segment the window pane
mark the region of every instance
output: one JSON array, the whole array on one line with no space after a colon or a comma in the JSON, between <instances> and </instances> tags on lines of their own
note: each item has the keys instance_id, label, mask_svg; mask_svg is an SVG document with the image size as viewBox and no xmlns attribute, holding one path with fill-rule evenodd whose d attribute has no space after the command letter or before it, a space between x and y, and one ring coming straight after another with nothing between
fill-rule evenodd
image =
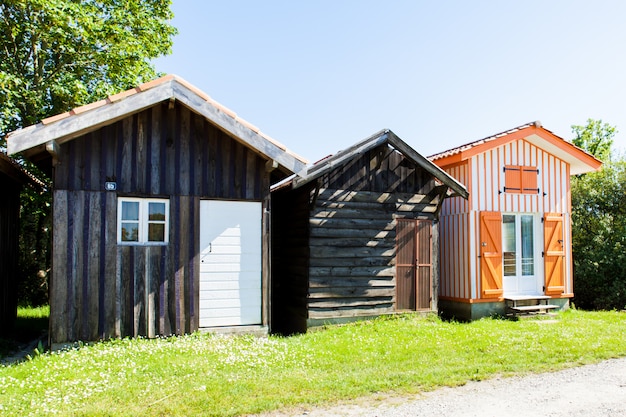
<instances>
[{"instance_id":1,"label":"window pane","mask_svg":"<svg viewBox=\"0 0 626 417\"><path fill-rule=\"evenodd\" d=\"M515 219L515 215L503 215L503 222L502 226L503 238L503 270L505 276L512 276L516 275L516 240Z\"/></svg>"},{"instance_id":2,"label":"window pane","mask_svg":"<svg viewBox=\"0 0 626 417\"><path fill-rule=\"evenodd\" d=\"M139 202L134 202L122 201L122 220L132 220L139 221Z\"/></svg>"},{"instance_id":3,"label":"window pane","mask_svg":"<svg viewBox=\"0 0 626 417\"><path fill-rule=\"evenodd\" d=\"M522 275L534 275L534 249L533 222L533 217L529 215L523 215L521 218L521 235L522 241L521 245L522 255Z\"/></svg>"},{"instance_id":4,"label":"window pane","mask_svg":"<svg viewBox=\"0 0 626 417\"><path fill-rule=\"evenodd\" d=\"M148 226L148 241L155 242L161 242L165 241L165 224L161 223L150 223Z\"/></svg>"},{"instance_id":5,"label":"window pane","mask_svg":"<svg viewBox=\"0 0 626 417\"><path fill-rule=\"evenodd\" d=\"M139 223L133 222L122 222L121 239L122 241L137 242L139 237Z\"/></svg>"},{"instance_id":6,"label":"window pane","mask_svg":"<svg viewBox=\"0 0 626 417\"><path fill-rule=\"evenodd\" d=\"M155 203L157 202L153 202L149 203L149 220L165 221L166 216L165 209L166 204L161 202Z\"/></svg>"}]
</instances>

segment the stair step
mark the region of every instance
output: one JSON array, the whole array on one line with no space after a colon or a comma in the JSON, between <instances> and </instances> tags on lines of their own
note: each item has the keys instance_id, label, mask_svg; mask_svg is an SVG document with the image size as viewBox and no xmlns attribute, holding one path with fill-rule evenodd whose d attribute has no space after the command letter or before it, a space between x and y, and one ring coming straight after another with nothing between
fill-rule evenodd
<instances>
[{"instance_id":1,"label":"stair step","mask_svg":"<svg viewBox=\"0 0 626 417\"><path fill-rule=\"evenodd\" d=\"M527 312L557 309L561 307L557 305L543 304L541 305L517 306L513 307L507 307L511 310L512 310L520 312Z\"/></svg>"},{"instance_id":2,"label":"stair step","mask_svg":"<svg viewBox=\"0 0 626 417\"><path fill-rule=\"evenodd\" d=\"M546 300L551 298L550 296L540 295L524 295L520 296L508 296L504 297L506 302L506 300L515 301L521 301L542 300Z\"/></svg>"}]
</instances>

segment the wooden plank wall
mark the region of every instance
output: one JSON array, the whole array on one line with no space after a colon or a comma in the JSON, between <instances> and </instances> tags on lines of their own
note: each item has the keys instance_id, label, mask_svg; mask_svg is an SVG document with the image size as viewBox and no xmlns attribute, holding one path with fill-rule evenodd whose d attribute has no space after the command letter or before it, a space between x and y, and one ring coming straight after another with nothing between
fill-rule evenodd
<instances>
[{"instance_id":1,"label":"wooden plank wall","mask_svg":"<svg viewBox=\"0 0 626 417\"><path fill-rule=\"evenodd\" d=\"M199 201L203 198L218 198L261 201L269 197L269 175L265 170L265 160L186 108L178 104L171 110L163 103L60 146L60 164L55 168L53 273L50 292L51 312L51 342L58 343L69 341L106 339L110 337L170 335L194 331L198 328L198 303ZM117 245L117 196L155 197L170 198L169 244L148 246ZM117 181L118 192L104 191L104 181Z\"/></svg>"},{"instance_id":2,"label":"wooden plank wall","mask_svg":"<svg viewBox=\"0 0 626 417\"><path fill-rule=\"evenodd\" d=\"M16 319L17 307L17 287L18 273L17 269L18 253L19 216L20 204L19 198L21 186L17 185L14 180L0 172L0 184L2 184L2 199L0 199L0 336L8 334L11 330Z\"/></svg>"},{"instance_id":3,"label":"wooden plank wall","mask_svg":"<svg viewBox=\"0 0 626 417\"><path fill-rule=\"evenodd\" d=\"M385 145L367 153L348 164L324 175L320 180L321 188L310 216L310 252L308 314L310 319L324 319L376 315L395 311L396 281L395 257L396 217L434 219L440 199L440 192L432 176L406 159L402 155Z\"/></svg>"}]
</instances>

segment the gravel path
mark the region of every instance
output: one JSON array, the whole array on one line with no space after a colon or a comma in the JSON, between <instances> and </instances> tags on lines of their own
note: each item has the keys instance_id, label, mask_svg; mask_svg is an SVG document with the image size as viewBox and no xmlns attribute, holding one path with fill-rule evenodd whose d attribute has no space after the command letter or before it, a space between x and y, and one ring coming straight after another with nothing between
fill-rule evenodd
<instances>
[{"instance_id":1,"label":"gravel path","mask_svg":"<svg viewBox=\"0 0 626 417\"><path fill-rule=\"evenodd\" d=\"M353 417L357 416L376 417L493 416L578 417L582 416L605 417L626 417L626 358L607 360L598 364L572 368L552 373L536 374L522 377L500 378L477 382L471 382L458 388L445 388L411 397L371 397L349 404L320 409L301 409L263 414L258 417Z\"/></svg>"}]
</instances>

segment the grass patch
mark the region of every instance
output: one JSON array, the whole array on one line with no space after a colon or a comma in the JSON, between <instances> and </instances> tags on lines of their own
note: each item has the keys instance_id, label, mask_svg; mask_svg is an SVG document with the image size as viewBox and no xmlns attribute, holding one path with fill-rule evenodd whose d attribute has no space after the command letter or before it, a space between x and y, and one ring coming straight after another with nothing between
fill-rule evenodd
<instances>
[{"instance_id":1,"label":"grass patch","mask_svg":"<svg viewBox=\"0 0 626 417\"><path fill-rule=\"evenodd\" d=\"M30 361L0 368L0 411L5 415L17 415L57 413L63 415L179 415L234 416L305 404L320 405L380 392L400 394L414 393L443 386L454 386L499 375L505 376L555 370L626 355L626 314L617 312L593 312L572 311L560 314L560 320L553 324L535 322L486 319L470 323L443 322L438 319L407 315L339 326L288 338L256 338L248 336L229 337L206 334L197 334L153 340L127 339L95 344L68 351L37 356Z\"/></svg>"},{"instance_id":2,"label":"grass patch","mask_svg":"<svg viewBox=\"0 0 626 417\"><path fill-rule=\"evenodd\" d=\"M26 306L22 307L18 307L16 320L11 334L4 338L0 338L0 359L9 355L18 349L24 343L29 342L42 336L48 330L49 314L49 306L31 307Z\"/></svg>"}]
</instances>

